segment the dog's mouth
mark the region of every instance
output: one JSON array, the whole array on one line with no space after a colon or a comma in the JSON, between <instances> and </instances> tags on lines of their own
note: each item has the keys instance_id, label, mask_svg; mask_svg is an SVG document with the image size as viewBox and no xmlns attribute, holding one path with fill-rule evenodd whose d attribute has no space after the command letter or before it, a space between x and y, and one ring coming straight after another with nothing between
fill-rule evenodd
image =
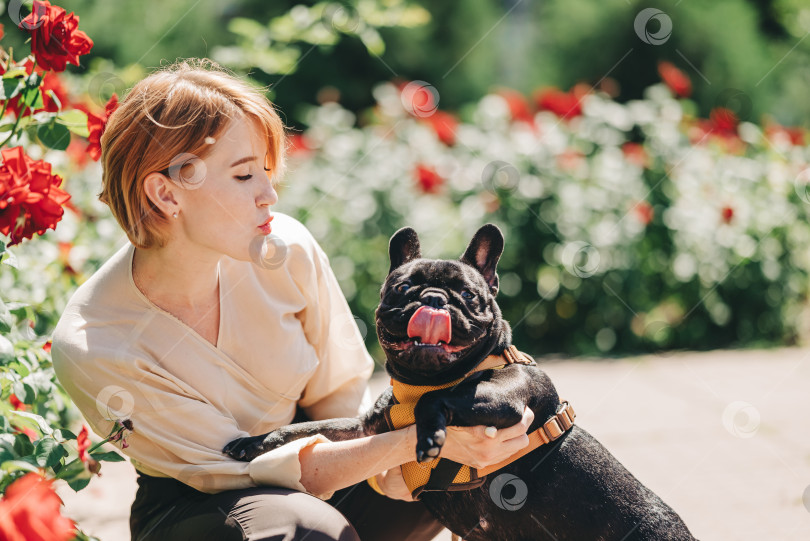
<instances>
[{"instance_id":1,"label":"dog's mouth","mask_svg":"<svg viewBox=\"0 0 810 541\"><path fill-rule=\"evenodd\" d=\"M388 349L404 351L417 349L431 351L443 351L449 353L454 353L468 348L470 344L462 345L452 344L452 330L451 317L449 311L421 305L414 313L408 322L407 331L408 338L404 340L384 340L385 345Z\"/></svg>"}]
</instances>

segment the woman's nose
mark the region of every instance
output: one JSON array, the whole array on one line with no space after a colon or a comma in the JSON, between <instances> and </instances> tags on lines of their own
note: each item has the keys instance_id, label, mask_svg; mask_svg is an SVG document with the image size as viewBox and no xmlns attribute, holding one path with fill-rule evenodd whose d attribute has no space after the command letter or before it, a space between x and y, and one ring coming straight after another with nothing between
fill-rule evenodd
<instances>
[{"instance_id":1,"label":"woman's nose","mask_svg":"<svg viewBox=\"0 0 810 541\"><path fill-rule=\"evenodd\" d=\"M260 206L268 205L269 206L275 205L278 201L278 195L276 191L273 186L272 179L268 176L267 182L262 184L262 190L257 199L257 204Z\"/></svg>"}]
</instances>

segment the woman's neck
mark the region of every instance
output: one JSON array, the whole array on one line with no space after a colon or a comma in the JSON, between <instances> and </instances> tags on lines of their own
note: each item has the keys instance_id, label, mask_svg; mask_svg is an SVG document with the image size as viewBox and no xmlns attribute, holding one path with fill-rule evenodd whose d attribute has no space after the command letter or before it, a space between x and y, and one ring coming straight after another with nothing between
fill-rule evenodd
<instances>
[{"instance_id":1,"label":"woman's neck","mask_svg":"<svg viewBox=\"0 0 810 541\"><path fill-rule=\"evenodd\" d=\"M170 311L196 312L209 309L213 302L218 302L219 296L218 267L219 255L212 252L204 253L174 245L167 245L161 248L151 248L147 249L135 248L132 273L136 286L154 303L165 310Z\"/></svg>"}]
</instances>

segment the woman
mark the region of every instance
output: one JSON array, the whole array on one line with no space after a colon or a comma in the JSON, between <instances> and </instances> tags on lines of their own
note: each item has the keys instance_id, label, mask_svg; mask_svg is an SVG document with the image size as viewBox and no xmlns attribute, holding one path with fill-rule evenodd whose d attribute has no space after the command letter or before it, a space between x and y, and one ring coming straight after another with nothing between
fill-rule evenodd
<instances>
[{"instance_id":1,"label":"woman","mask_svg":"<svg viewBox=\"0 0 810 541\"><path fill-rule=\"evenodd\" d=\"M54 333L52 352L57 377L97 434L107 435L117 421L130 420L134 428L124 449L138 472L138 488L130 519L133 540L232 539L431 539L441 528L419 502L410 502L398 465L414 459L415 427L347 442L331 442L321 435L293 442L246 463L229 459L221 449L235 438L267 432L296 420L354 416L371 404L366 385L374 367L324 252L301 222L270 209L278 199L273 183L284 173L284 124L263 94L208 60L190 60L163 67L135 85L109 120L102 138L103 189L100 195L131 240L74 293ZM529 443L525 433L532 419L529 411L521 423L488 438L481 427L452 430L442 456L479 466L503 460Z\"/></svg>"}]
</instances>

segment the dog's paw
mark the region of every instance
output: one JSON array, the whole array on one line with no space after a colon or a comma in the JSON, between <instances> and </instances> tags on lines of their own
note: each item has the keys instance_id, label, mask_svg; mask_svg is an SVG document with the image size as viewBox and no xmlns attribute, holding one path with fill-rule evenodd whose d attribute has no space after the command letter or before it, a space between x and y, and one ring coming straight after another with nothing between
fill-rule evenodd
<instances>
[{"instance_id":1,"label":"dog's paw","mask_svg":"<svg viewBox=\"0 0 810 541\"><path fill-rule=\"evenodd\" d=\"M419 463L435 459L440 453L442 447L446 439L446 431L443 429L437 429L430 434L418 439L416 450L416 458Z\"/></svg>"},{"instance_id":2,"label":"dog's paw","mask_svg":"<svg viewBox=\"0 0 810 541\"><path fill-rule=\"evenodd\" d=\"M237 460L244 461L250 461L266 452L265 440L265 436L256 436L236 439L227 444L223 449L223 453Z\"/></svg>"}]
</instances>

